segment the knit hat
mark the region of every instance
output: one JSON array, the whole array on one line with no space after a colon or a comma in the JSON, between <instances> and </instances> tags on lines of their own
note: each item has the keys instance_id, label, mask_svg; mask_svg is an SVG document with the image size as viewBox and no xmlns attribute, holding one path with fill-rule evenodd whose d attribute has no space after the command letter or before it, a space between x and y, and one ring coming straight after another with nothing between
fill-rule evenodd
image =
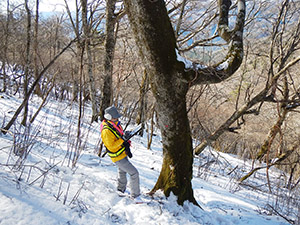
<instances>
[{"instance_id":1,"label":"knit hat","mask_svg":"<svg viewBox=\"0 0 300 225\"><path fill-rule=\"evenodd\" d=\"M106 107L104 117L109 120L114 119L112 118L116 119L120 118L122 116L114 106L111 106L107 108Z\"/></svg>"}]
</instances>

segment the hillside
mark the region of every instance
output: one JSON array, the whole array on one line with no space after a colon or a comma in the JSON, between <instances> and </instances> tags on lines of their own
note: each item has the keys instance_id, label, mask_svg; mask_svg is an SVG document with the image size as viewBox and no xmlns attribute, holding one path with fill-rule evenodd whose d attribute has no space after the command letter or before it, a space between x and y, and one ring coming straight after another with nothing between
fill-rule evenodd
<instances>
[{"instance_id":1,"label":"hillside","mask_svg":"<svg viewBox=\"0 0 300 225\"><path fill-rule=\"evenodd\" d=\"M78 108L76 104L70 105L66 102L58 102L50 100L29 129L17 124L6 135L0 134L0 225L20 224L33 225L45 224L49 225L66 224L74 225L79 224L192 224L229 225L233 224L242 225L269 225L300 224L299 194L299 189L291 193L282 188L285 178L282 172L272 168L270 172L270 178L273 187L277 187L273 194L268 193L265 170L260 170L243 185L238 185L236 180L251 169L251 162L240 160L233 155L219 153L211 149L207 149L194 161L194 169L193 188L195 197L203 210L187 202L182 206L178 206L174 194L167 198L158 192L151 198L145 195L154 185L159 174L162 161L162 154L160 132L156 130L151 150L147 150L147 134L143 137L135 136L132 140L132 162L137 168L140 174L142 196L145 204L134 204L131 199L119 196L115 193L117 169L108 157L99 158L96 153L99 146L99 123L90 124L90 107L85 108L81 126L80 140L76 139L78 122ZM0 99L0 118L2 126L6 124L22 100L13 96L2 95ZM38 97L30 100L30 111L31 115L35 113L41 101ZM28 154L26 158L20 158L12 153L25 149ZM76 165L72 168L72 160L75 153L79 156ZM128 129L132 129L135 125L130 125ZM81 152L74 152L77 148Z\"/></svg>"}]
</instances>

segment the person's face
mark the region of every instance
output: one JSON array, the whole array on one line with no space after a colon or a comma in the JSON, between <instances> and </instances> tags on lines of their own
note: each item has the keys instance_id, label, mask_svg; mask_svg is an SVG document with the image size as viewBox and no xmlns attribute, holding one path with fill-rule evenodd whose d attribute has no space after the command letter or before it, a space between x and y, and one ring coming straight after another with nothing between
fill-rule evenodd
<instances>
[{"instance_id":1,"label":"person's face","mask_svg":"<svg viewBox=\"0 0 300 225\"><path fill-rule=\"evenodd\" d=\"M112 118L111 121L113 122L117 122L119 120L116 118Z\"/></svg>"}]
</instances>

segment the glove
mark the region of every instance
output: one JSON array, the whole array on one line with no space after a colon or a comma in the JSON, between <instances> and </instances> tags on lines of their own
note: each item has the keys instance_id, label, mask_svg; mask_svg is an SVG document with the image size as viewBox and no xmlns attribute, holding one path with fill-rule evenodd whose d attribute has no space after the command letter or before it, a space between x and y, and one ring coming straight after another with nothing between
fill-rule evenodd
<instances>
[{"instance_id":1,"label":"glove","mask_svg":"<svg viewBox=\"0 0 300 225\"><path fill-rule=\"evenodd\" d=\"M130 158L132 158L132 154L130 148L130 143L126 141L124 141L123 146L125 147L125 151L126 155Z\"/></svg>"},{"instance_id":2,"label":"glove","mask_svg":"<svg viewBox=\"0 0 300 225\"><path fill-rule=\"evenodd\" d=\"M130 131L125 131L124 137L126 141L128 139L131 133Z\"/></svg>"},{"instance_id":3,"label":"glove","mask_svg":"<svg viewBox=\"0 0 300 225\"><path fill-rule=\"evenodd\" d=\"M123 144L124 147L126 148L130 148L130 142L128 141L124 141Z\"/></svg>"}]
</instances>

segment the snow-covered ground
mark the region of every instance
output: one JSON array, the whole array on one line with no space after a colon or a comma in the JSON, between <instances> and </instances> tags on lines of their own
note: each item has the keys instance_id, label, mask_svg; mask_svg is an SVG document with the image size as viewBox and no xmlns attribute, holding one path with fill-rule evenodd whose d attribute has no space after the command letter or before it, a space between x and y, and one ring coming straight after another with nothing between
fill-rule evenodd
<instances>
[{"instance_id":1,"label":"snow-covered ground","mask_svg":"<svg viewBox=\"0 0 300 225\"><path fill-rule=\"evenodd\" d=\"M116 168L109 157L99 158L96 153L99 146L99 123L90 124L90 111L88 106L84 111L81 127L80 142L76 139L78 122L78 108L76 104L70 105L65 102L57 102L52 100L47 103L29 129L25 129L18 124L14 125L6 135L0 133L0 225L18 224L35 225L45 224L49 225L66 224L74 225L79 224L177 224L246 225L279 225L290 224L286 219L290 219L299 224L299 210L292 201L288 201L275 196L295 196L295 194L275 187L284 179L280 171L271 170L271 180L274 184L273 195L267 193L265 171L261 170L247 180L247 185L242 186L237 184L236 180L251 169L251 163L237 159L234 155L223 154L207 149L194 161L194 170L193 187L196 200L202 206L203 210L188 202L181 206L176 203L176 198L173 194L167 199L160 191L155 194L153 199L144 195L145 204L134 204L130 198L120 197L115 193L116 183ZM132 149L133 157L130 161L139 169L142 194L151 190L155 183L160 171L162 160L161 138L159 131L156 130L151 150L147 150L147 133L143 137L135 136L132 140ZM0 120L2 127L6 125L22 100L12 96L2 95L0 99ZM25 160L21 160L12 153L26 148L29 153ZM30 111L31 115L35 113L41 100L34 98L30 102ZM76 165L72 169L72 160L74 156L74 149L82 149ZM135 127L131 125L129 129Z\"/></svg>"}]
</instances>

